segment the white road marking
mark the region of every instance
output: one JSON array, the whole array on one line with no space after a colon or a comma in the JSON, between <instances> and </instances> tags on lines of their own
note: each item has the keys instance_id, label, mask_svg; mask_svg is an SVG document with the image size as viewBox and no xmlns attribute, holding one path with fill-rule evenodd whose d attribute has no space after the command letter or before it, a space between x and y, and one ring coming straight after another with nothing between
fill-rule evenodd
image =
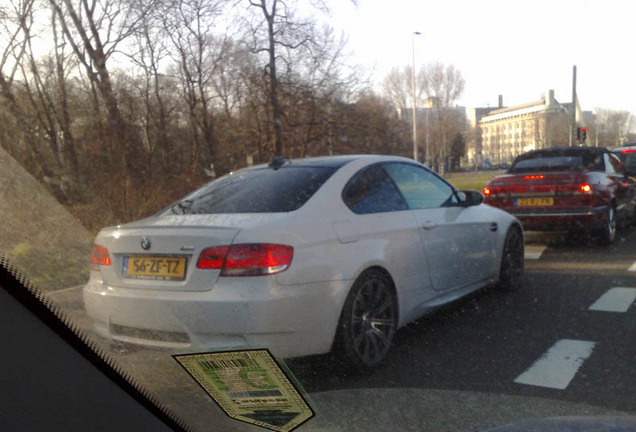
<instances>
[{"instance_id":1,"label":"white road marking","mask_svg":"<svg viewBox=\"0 0 636 432\"><path fill-rule=\"evenodd\" d=\"M611 312L627 312L630 307L636 298L636 288L630 288L616 287L610 289L604 294L593 304L589 308L589 310Z\"/></svg>"},{"instance_id":2,"label":"white road marking","mask_svg":"<svg viewBox=\"0 0 636 432\"><path fill-rule=\"evenodd\" d=\"M563 390L567 388L570 382L574 377L583 363L591 354L596 343L594 342L564 339L558 341L539 359L527 370L513 381L517 383Z\"/></svg>"},{"instance_id":3,"label":"white road marking","mask_svg":"<svg viewBox=\"0 0 636 432\"><path fill-rule=\"evenodd\" d=\"M530 244L532 245L526 245L525 248L525 259L530 260L539 260L542 254L545 250L547 246L543 245L536 245Z\"/></svg>"},{"instance_id":4,"label":"white road marking","mask_svg":"<svg viewBox=\"0 0 636 432\"><path fill-rule=\"evenodd\" d=\"M627 270L630 272L636 272L636 262Z\"/></svg>"}]
</instances>

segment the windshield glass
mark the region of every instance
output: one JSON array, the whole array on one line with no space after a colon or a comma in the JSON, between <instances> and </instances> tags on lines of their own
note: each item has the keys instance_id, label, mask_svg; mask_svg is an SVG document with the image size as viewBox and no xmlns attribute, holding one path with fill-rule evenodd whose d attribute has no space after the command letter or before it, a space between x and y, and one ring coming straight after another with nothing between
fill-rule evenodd
<instances>
[{"instance_id":1,"label":"windshield glass","mask_svg":"<svg viewBox=\"0 0 636 432\"><path fill-rule=\"evenodd\" d=\"M161 214L201 214L290 212L298 209L312 196L333 173L337 168L325 167L294 167L282 167L276 170L267 167L237 172L216 180L187 196L166 210Z\"/></svg>"},{"instance_id":2,"label":"windshield glass","mask_svg":"<svg viewBox=\"0 0 636 432\"><path fill-rule=\"evenodd\" d=\"M535 171L574 171L581 170L584 166L582 157L564 156L558 157L540 157L518 161L510 168L510 172L517 173Z\"/></svg>"},{"instance_id":3,"label":"windshield glass","mask_svg":"<svg viewBox=\"0 0 636 432\"><path fill-rule=\"evenodd\" d=\"M573 171L594 170L602 171L605 169L602 154L597 152L580 152L575 150L571 151L565 150L550 152L542 152L520 156L512 165L509 170L510 173L543 172Z\"/></svg>"}]
</instances>

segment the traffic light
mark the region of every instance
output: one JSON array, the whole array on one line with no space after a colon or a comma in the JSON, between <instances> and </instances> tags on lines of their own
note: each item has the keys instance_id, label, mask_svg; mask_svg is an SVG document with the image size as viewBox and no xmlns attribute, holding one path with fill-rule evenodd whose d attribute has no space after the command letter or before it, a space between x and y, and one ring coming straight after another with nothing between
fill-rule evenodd
<instances>
[{"instance_id":1,"label":"traffic light","mask_svg":"<svg viewBox=\"0 0 636 432\"><path fill-rule=\"evenodd\" d=\"M584 143L586 141L587 133L587 128L585 127L584 126L581 130L581 139Z\"/></svg>"}]
</instances>

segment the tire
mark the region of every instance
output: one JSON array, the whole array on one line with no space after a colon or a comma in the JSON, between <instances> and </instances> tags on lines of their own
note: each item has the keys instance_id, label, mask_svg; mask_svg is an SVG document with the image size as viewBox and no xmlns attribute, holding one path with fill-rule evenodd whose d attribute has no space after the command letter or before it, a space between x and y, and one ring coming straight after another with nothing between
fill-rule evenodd
<instances>
[{"instance_id":1,"label":"tire","mask_svg":"<svg viewBox=\"0 0 636 432\"><path fill-rule=\"evenodd\" d=\"M498 288L505 291L513 291L520 288L523 274L524 264L524 241L522 231L518 228L514 226L509 228L505 238L500 269Z\"/></svg>"},{"instance_id":2,"label":"tire","mask_svg":"<svg viewBox=\"0 0 636 432\"><path fill-rule=\"evenodd\" d=\"M611 205L608 209L606 214L604 226L598 230L598 240L599 244L604 245L609 245L613 243L616 239L617 224L616 217L616 209Z\"/></svg>"},{"instance_id":3,"label":"tire","mask_svg":"<svg viewBox=\"0 0 636 432\"><path fill-rule=\"evenodd\" d=\"M354 284L344 304L339 324L337 345L341 354L345 356L349 364L360 370L373 368L381 363L387 355L397 328L398 308L396 296L389 278L379 270L368 270L359 277Z\"/></svg>"}]
</instances>

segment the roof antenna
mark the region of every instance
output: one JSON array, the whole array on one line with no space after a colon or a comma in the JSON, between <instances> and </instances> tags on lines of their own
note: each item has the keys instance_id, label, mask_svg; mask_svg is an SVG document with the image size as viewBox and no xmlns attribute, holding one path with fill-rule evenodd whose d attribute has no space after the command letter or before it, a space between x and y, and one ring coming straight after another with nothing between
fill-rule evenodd
<instances>
[{"instance_id":1,"label":"roof antenna","mask_svg":"<svg viewBox=\"0 0 636 432\"><path fill-rule=\"evenodd\" d=\"M279 156L274 156L268 166L274 170L277 170L287 163L291 162L287 159L283 157Z\"/></svg>"}]
</instances>

